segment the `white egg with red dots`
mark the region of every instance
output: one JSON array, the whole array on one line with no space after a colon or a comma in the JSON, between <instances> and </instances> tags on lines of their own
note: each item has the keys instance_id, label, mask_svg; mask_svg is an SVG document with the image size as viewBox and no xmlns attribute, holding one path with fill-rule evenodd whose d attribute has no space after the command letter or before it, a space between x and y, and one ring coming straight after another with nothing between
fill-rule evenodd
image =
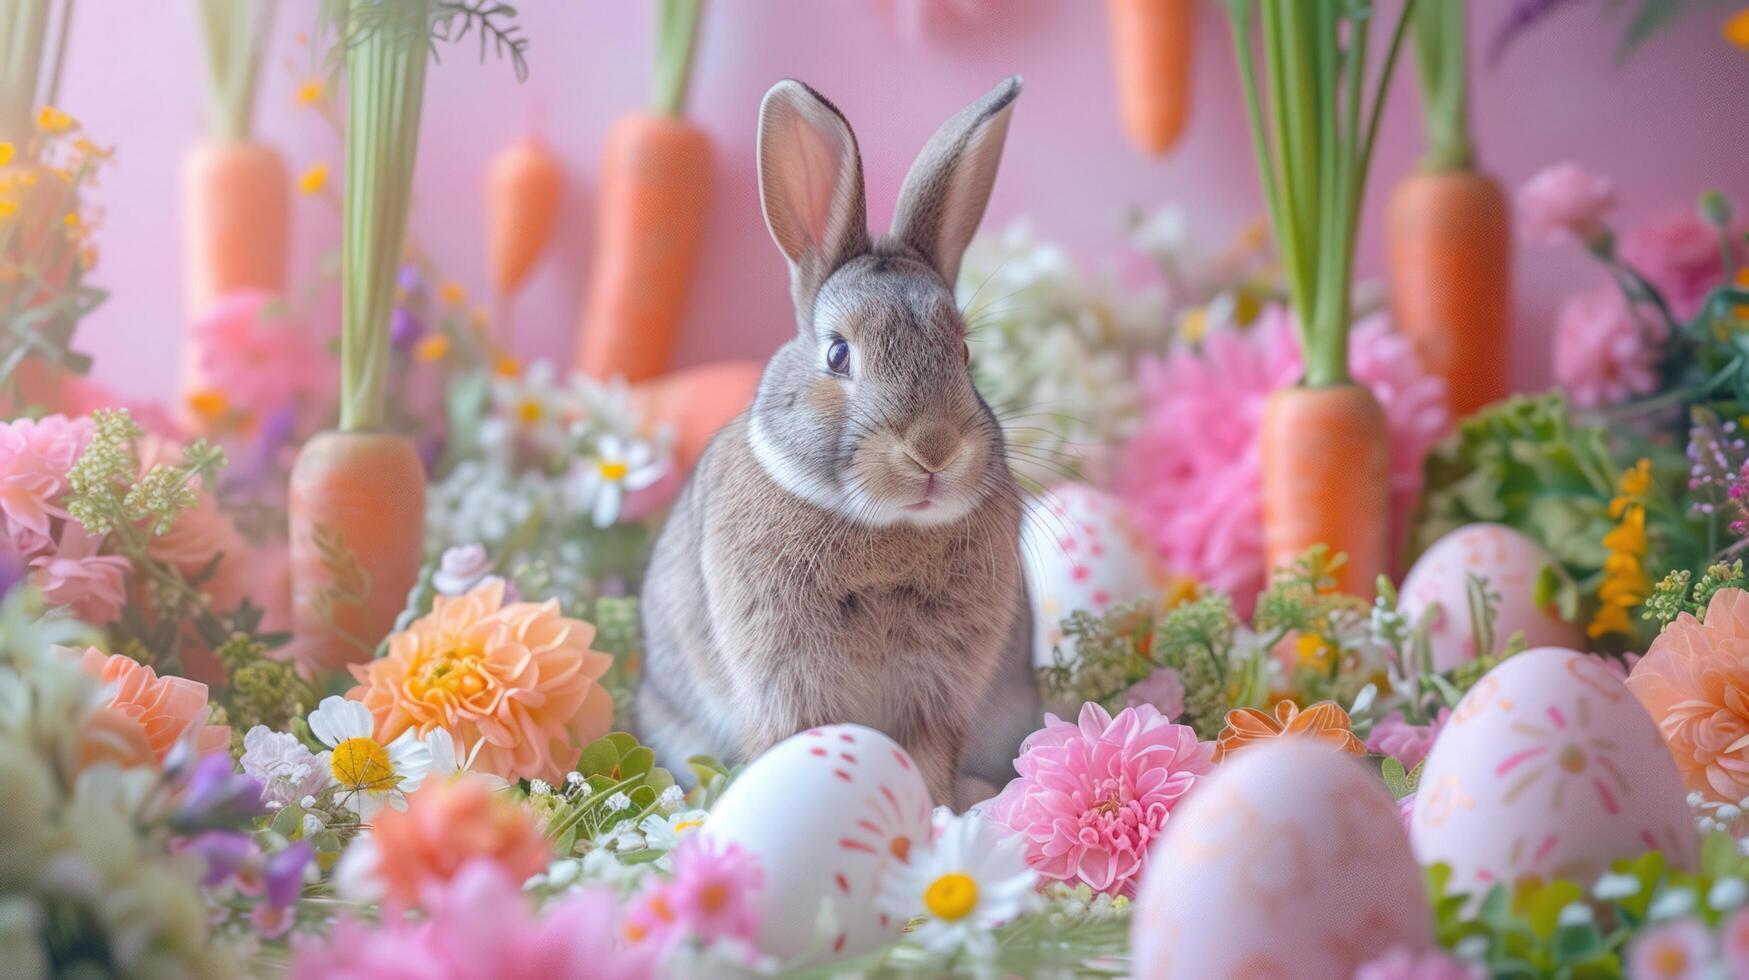
<instances>
[{"instance_id":1,"label":"white egg with red dots","mask_svg":"<svg viewBox=\"0 0 1749 980\"><path fill-rule=\"evenodd\" d=\"M1035 666L1051 666L1055 649L1061 646L1064 657L1073 661L1073 644L1065 643L1060 623L1070 613L1082 609L1097 616L1122 603L1160 597L1168 586L1168 577L1150 545L1116 497L1082 484L1066 483L1029 500L1023 522L1021 545L1033 615Z\"/></svg>"},{"instance_id":2,"label":"white egg with red dots","mask_svg":"<svg viewBox=\"0 0 1749 980\"><path fill-rule=\"evenodd\" d=\"M882 874L889 865L908 861L913 848L926 848L931 838L932 801L919 769L902 747L881 732L860 725L842 724L812 728L777 744L746 767L712 810L701 832L717 842L734 844L759 860L764 882L752 901L761 922L757 942L760 951L785 962L804 956L808 962L823 962L861 954L897 939L905 924L879 911L877 899ZM832 933L818 934L822 906L831 902Z\"/></svg>"}]
</instances>

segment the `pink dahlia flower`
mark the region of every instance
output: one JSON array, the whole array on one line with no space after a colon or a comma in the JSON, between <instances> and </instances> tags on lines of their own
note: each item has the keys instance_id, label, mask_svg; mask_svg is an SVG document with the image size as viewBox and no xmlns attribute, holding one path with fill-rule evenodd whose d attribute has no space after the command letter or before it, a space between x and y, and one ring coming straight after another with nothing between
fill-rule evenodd
<instances>
[{"instance_id":1,"label":"pink dahlia flower","mask_svg":"<svg viewBox=\"0 0 1749 980\"><path fill-rule=\"evenodd\" d=\"M1719 232L1692 208L1676 208L1653 216L1623 233L1618 244L1618 256L1661 292L1677 317L1686 320L1698 313L1708 293L1724 280L1723 257ZM1739 251L1734 236L1731 245L1733 252Z\"/></svg>"},{"instance_id":2,"label":"pink dahlia flower","mask_svg":"<svg viewBox=\"0 0 1749 980\"><path fill-rule=\"evenodd\" d=\"M1536 244L1591 243L1606 231L1605 216L1615 202L1614 187L1608 179L1589 174L1574 163L1562 163L1543 168L1519 188L1515 200L1517 222L1526 239Z\"/></svg>"},{"instance_id":3,"label":"pink dahlia flower","mask_svg":"<svg viewBox=\"0 0 1749 980\"><path fill-rule=\"evenodd\" d=\"M1096 703L1083 704L1077 724L1047 714L1045 727L1026 738L1015 764L1018 775L991 803L987 814L997 823L1018 833L1025 842L1026 863L1045 878L1082 883L1099 892L1133 897L1146 867L1149 844L1163 832L1172 810L1213 766L1214 743L1200 741L1191 727L1170 723L1152 704L1124 709L1114 718Z\"/></svg>"},{"instance_id":4,"label":"pink dahlia flower","mask_svg":"<svg viewBox=\"0 0 1749 980\"><path fill-rule=\"evenodd\" d=\"M1434 950L1418 954L1397 946L1377 958L1361 965L1354 974L1354 980L1479 980L1484 974L1477 966L1465 962L1442 950Z\"/></svg>"},{"instance_id":5,"label":"pink dahlia flower","mask_svg":"<svg viewBox=\"0 0 1749 980\"><path fill-rule=\"evenodd\" d=\"M1154 706L1168 720L1182 716L1184 709L1185 688L1177 671L1170 667L1162 667L1154 670L1146 677L1132 685L1124 693L1125 707L1138 707L1145 704Z\"/></svg>"},{"instance_id":6,"label":"pink dahlia flower","mask_svg":"<svg viewBox=\"0 0 1749 980\"><path fill-rule=\"evenodd\" d=\"M1258 433L1269 393L1298 381L1303 365L1293 317L1285 308L1271 307L1251 329L1213 331L1199 349L1179 350L1163 360L1143 360L1139 382L1145 401L1143 430L1126 444L1118 467L1117 490L1152 534L1165 564L1233 597L1244 615L1267 580L1262 535L1261 468ZM1390 435L1393 547L1400 545L1421 489L1423 459L1452 426L1443 381L1423 368L1407 339L1391 330L1382 314L1359 320L1350 337L1350 368L1356 380L1369 386L1386 412Z\"/></svg>"},{"instance_id":7,"label":"pink dahlia flower","mask_svg":"<svg viewBox=\"0 0 1749 980\"><path fill-rule=\"evenodd\" d=\"M1601 283L1593 289L1568 297L1557 312L1553 359L1556 379L1575 405L1588 408L1615 404L1653 392L1659 383L1658 367L1669 329L1655 316L1635 318L1620 290L1613 283Z\"/></svg>"},{"instance_id":8,"label":"pink dahlia flower","mask_svg":"<svg viewBox=\"0 0 1749 980\"><path fill-rule=\"evenodd\" d=\"M274 410L324 399L334 368L319 336L279 311L286 305L273 293L249 290L226 295L193 326L193 341L198 351L198 374L204 387L223 393L236 406L258 417Z\"/></svg>"},{"instance_id":9,"label":"pink dahlia flower","mask_svg":"<svg viewBox=\"0 0 1749 980\"><path fill-rule=\"evenodd\" d=\"M11 536L20 553L31 554L50 544L51 518L66 516L58 501L67 488L66 475L89 440L93 428L88 418L70 419L61 415L50 415L38 420L25 418L0 423L0 525Z\"/></svg>"},{"instance_id":10,"label":"pink dahlia flower","mask_svg":"<svg viewBox=\"0 0 1749 980\"><path fill-rule=\"evenodd\" d=\"M117 618L126 600L126 579L132 565L125 557L98 553L103 539L89 534L78 523L68 520L62 528L59 539L31 561L31 580L49 604L69 608L77 618L91 625L103 627Z\"/></svg>"},{"instance_id":11,"label":"pink dahlia flower","mask_svg":"<svg viewBox=\"0 0 1749 980\"><path fill-rule=\"evenodd\" d=\"M1425 759L1439 733L1450 716L1449 709L1441 709L1431 724L1415 725L1407 722L1401 711L1392 711L1375 725L1366 742L1366 748L1371 752L1396 758L1407 769L1412 769Z\"/></svg>"}]
</instances>

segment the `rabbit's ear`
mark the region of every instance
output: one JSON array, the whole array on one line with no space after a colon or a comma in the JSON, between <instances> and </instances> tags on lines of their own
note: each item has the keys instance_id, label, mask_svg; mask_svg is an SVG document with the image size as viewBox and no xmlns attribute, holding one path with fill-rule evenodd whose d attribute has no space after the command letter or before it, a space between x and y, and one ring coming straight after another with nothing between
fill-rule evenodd
<instances>
[{"instance_id":1,"label":"rabbit's ear","mask_svg":"<svg viewBox=\"0 0 1749 980\"><path fill-rule=\"evenodd\" d=\"M769 232L790 263L793 293L799 307L805 310L820 285L844 262L869 248L862 168L856 140L847 121L829 101L801 82L786 78L767 92L761 107L757 149L761 202Z\"/></svg>"},{"instance_id":2,"label":"rabbit's ear","mask_svg":"<svg viewBox=\"0 0 1749 980\"><path fill-rule=\"evenodd\" d=\"M962 258L983 216L997 171L1015 99L1021 91L1021 77L1013 75L944 123L927 144L911 168L901 189L891 235L920 252L953 289Z\"/></svg>"}]
</instances>

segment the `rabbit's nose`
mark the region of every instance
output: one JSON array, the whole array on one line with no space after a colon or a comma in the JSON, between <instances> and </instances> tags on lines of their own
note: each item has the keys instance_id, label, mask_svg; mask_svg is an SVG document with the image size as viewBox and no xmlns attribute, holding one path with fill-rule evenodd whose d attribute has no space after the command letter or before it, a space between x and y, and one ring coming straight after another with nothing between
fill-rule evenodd
<instances>
[{"instance_id":1,"label":"rabbit's nose","mask_svg":"<svg viewBox=\"0 0 1749 980\"><path fill-rule=\"evenodd\" d=\"M957 431L949 426L941 424L929 424L914 430L906 445L906 454L925 471L932 474L941 472L956 460L963 449L963 440Z\"/></svg>"}]
</instances>

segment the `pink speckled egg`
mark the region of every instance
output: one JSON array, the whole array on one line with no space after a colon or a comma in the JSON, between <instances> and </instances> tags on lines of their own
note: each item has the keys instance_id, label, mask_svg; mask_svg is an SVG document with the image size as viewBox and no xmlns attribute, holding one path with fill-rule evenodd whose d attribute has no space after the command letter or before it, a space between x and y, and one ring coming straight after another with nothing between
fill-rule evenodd
<instances>
[{"instance_id":1,"label":"pink speckled egg","mask_svg":"<svg viewBox=\"0 0 1749 980\"><path fill-rule=\"evenodd\" d=\"M1562 619L1552 605L1539 605L1536 600L1536 583L1546 567L1565 579L1565 574L1538 542L1518 531L1500 524L1478 523L1458 528L1438 540L1417 560L1400 587L1400 607L1414 622L1424 610L1433 609L1429 638L1435 670L1450 670L1479 656L1468 607L1468 576L1472 574L1488 580L1490 589L1499 596L1494 633L1497 645L1502 645L1516 632L1523 632L1527 646L1579 647L1583 639L1580 625Z\"/></svg>"},{"instance_id":2,"label":"pink speckled egg","mask_svg":"<svg viewBox=\"0 0 1749 980\"><path fill-rule=\"evenodd\" d=\"M1084 484L1066 483L1029 501L1023 522L1021 546L1033 611L1035 665L1050 666L1054 648L1063 642L1061 621L1078 609L1098 615L1118 604L1161 595L1168 579L1150 544L1129 518L1123 505L1114 497ZM1073 648L1065 645L1064 656L1073 657Z\"/></svg>"},{"instance_id":3,"label":"pink speckled egg","mask_svg":"<svg viewBox=\"0 0 1749 980\"><path fill-rule=\"evenodd\" d=\"M1567 878L1587 887L1615 861L1658 848L1675 867L1693 869L1698 856L1697 834L1679 775L1654 723L1616 675L1596 657L1566 649L1541 647L1510 658L1485 675L1461 700L1431 750L1421 776L1410 825L1415 854L1422 863L1444 862L1452 866L1452 889L1479 895L1496 882L1510 883L1529 875Z\"/></svg>"},{"instance_id":4,"label":"pink speckled egg","mask_svg":"<svg viewBox=\"0 0 1749 980\"><path fill-rule=\"evenodd\" d=\"M1320 742L1289 738L1251 747L1216 768L1173 814L1150 857L1130 928L1136 976L1145 980L1270 977L1347 980L1358 967L1396 946L1416 954L1433 948L1432 920L1418 868L1398 819L1395 804L1379 778L1360 761Z\"/></svg>"},{"instance_id":5,"label":"pink speckled egg","mask_svg":"<svg viewBox=\"0 0 1749 980\"><path fill-rule=\"evenodd\" d=\"M892 920L876 908L880 876L889 863L907 861L913 846L926 846L931 838L931 797L916 765L899 745L881 732L860 725L840 724L813 728L779 743L750 764L713 808L702 831L715 840L733 843L756 856L763 866L764 883L754 900L761 924L757 942L762 951L785 961L811 952L816 959L852 956L897 939L905 923ZM832 935L815 935L821 908L831 902L837 929Z\"/></svg>"}]
</instances>

